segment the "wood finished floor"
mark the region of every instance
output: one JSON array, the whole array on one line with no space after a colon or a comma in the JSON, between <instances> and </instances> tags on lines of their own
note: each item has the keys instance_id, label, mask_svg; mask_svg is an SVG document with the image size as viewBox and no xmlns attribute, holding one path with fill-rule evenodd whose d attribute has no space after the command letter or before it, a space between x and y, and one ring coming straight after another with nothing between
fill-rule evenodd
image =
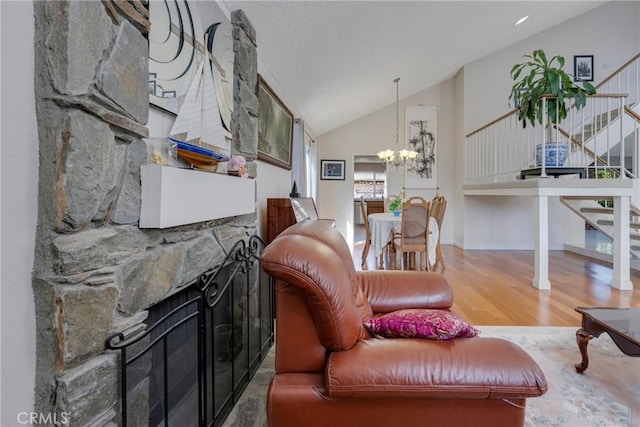
<instances>
[{"instance_id":1,"label":"wood finished floor","mask_svg":"<svg viewBox=\"0 0 640 427\"><path fill-rule=\"evenodd\" d=\"M609 286L613 268L605 263L565 251L549 251L549 275L551 283L551 290L539 290L531 285L534 274L534 251L463 250L452 245L442 245L447 267L444 273L453 288L455 304L452 309L473 325L567 326L579 327L581 317L573 308L580 306L640 307L640 273L632 269L633 291L621 291ZM353 258L356 269L361 270L362 242L354 246ZM375 257L371 252L367 259L368 270L377 269Z\"/></svg>"}]
</instances>

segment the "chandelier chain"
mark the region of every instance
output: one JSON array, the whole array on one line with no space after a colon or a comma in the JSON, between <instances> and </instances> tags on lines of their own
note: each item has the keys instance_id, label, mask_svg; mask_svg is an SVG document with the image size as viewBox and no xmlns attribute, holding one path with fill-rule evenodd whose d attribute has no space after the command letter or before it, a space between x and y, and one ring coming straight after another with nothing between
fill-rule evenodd
<instances>
[{"instance_id":1,"label":"chandelier chain","mask_svg":"<svg viewBox=\"0 0 640 427\"><path fill-rule=\"evenodd\" d=\"M394 149L384 150L377 153L378 157L387 167L392 166L396 168L396 169L401 166L405 166L416 158L418 153L416 151L401 149L399 139L399 76L393 80L396 85L396 126L395 145Z\"/></svg>"}]
</instances>

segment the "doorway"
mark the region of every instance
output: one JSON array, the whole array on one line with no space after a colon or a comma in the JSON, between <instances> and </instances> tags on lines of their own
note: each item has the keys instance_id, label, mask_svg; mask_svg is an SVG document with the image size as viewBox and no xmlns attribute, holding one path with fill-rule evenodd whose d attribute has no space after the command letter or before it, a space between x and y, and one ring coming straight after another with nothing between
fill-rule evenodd
<instances>
[{"instance_id":1,"label":"doorway","mask_svg":"<svg viewBox=\"0 0 640 427\"><path fill-rule=\"evenodd\" d=\"M383 204L387 194L387 178L386 167L380 161L376 155L354 155L353 175L354 215L353 221L354 227L353 234L354 246L365 242L365 230L364 221L366 221L366 215L363 215L360 203L361 198L368 202L373 202L372 206L375 204L379 205Z\"/></svg>"}]
</instances>

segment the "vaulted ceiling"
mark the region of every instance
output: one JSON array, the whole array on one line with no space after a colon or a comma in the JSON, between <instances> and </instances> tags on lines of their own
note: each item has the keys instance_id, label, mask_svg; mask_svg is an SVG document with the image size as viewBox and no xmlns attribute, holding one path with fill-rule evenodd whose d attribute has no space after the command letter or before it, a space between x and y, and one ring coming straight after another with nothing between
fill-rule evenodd
<instances>
[{"instance_id":1,"label":"vaulted ceiling","mask_svg":"<svg viewBox=\"0 0 640 427\"><path fill-rule=\"evenodd\" d=\"M477 1L219 1L229 11L242 9L256 29L259 59L263 68L273 76L272 85L297 116L303 117L315 134L320 135L362 116L395 102L396 92L394 78L400 77L399 90L401 99L431 87L453 76L464 65L602 5L607 1ZM514 25L517 20L529 14L529 19L518 26Z\"/></svg>"}]
</instances>

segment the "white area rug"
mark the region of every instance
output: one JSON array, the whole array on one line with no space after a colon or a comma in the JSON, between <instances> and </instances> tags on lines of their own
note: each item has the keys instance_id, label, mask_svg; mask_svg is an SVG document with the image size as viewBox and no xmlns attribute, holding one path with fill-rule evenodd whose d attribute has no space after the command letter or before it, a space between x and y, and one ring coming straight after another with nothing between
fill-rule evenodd
<instances>
[{"instance_id":1,"label":"white area rug","mask_svg":"<svg viewBox=\"0 0 640 427\"><path fill-rule=\"evenodd\" d=\"M503 338L513 342L526 350L544 371L549 387L547 393L541 397L527 400L525 426L530 427L636 427L640 426L640 358L632 358L624 355L606 334L591 340L588 346L589 366L584 374L578 374L573 366L582 360L575 339L576 327L527 327L477 326L482 336ZM265 406L268 384L273 373L273 348L225 422L222 427L267 427Z\"/></svg>"},{"instance_id":2,"label":"white area rug","mask_svg":"<svg viewBox=\"0 0 640 427\"><path fill-rule=\"evenodd\" d=\"M576 372L574 366L581 358L575 338L576 327L526 327L478 326L482 336L503 338L513 342L529 353L542 369L546 376L549 388L546 394L538 398L527 400L526 417L525 425L529 427L547 426L582 427L600 426L607 427L633 427L640 426L640 358L627 357L618 349L606 333L588 343L589 367L582 375Z\"/></svg>"}]
</instances>

